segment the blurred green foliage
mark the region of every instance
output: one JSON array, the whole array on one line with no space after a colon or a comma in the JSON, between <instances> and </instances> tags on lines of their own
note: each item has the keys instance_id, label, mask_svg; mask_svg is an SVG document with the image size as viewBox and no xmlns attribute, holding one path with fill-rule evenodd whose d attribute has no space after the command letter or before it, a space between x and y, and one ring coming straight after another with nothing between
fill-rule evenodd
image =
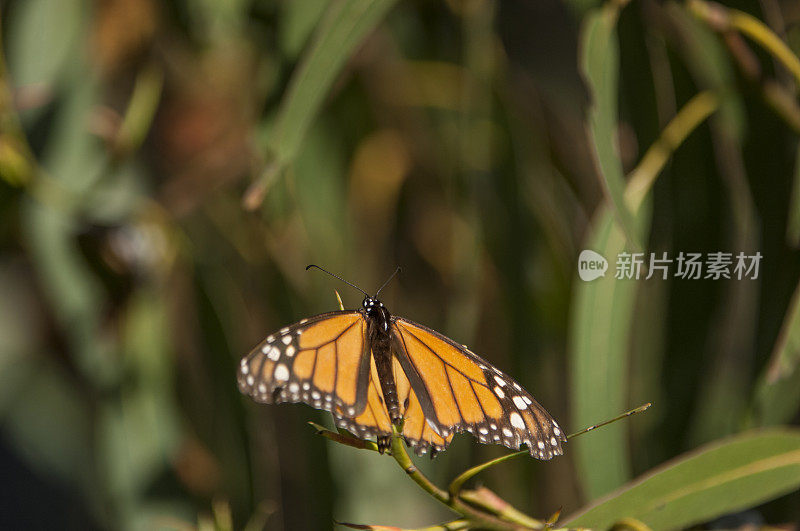
<instances>
[{"instance_id":1,"label":"blurred green foliage","mask_svg":"<svg viewBox=\"0 0 800 531\"><path fill-rule=\"evenodd\" d=\"M551 463L522 458L484 472L482 482L516 506L543 520L562 506L568 524L606 526L624 514L660 529L714 521L728 527L800 520L796 429L757 429L798 424L800 405L800 166L797 55L800 51L800 10L793 0L669 1L526 1L448 0L443 2L208 0L9 0L0 4L2 39L0 120L0 460L7 477L1 490L0 527L270 529L326 529L336 520L418 526L449 518L384 456L340 446L315 435L307 420L330 425L330 418L305 406L259 407L238 394L235 378L237 360L267 333L302 317L337 307L330 278L303 272L308 262L321 264L370 290L400 264L404 272L383 294L389 308L465 343L524 384L570 432L649 400L655 403L648 413L583 436ZM722 251L763 255L758 280L614 280L614 256L624 250L666 253ZM460 435L446 453L419 468L440 485L471 465L506 453ZM606 277L587 284L577 278L577 256L583 248L598 251L611 261ZM678 502L665 516L642 501L644 496ZM703 450L652 474L652 468L712 440ZM573 518L567 515L623 486L622 491ZM707 94L704 111L690 105L698 94ZM342 291L346 306L358 304L358 294ZM636 487L622 485L646 473Z\"/></svg>"}]
</instances>

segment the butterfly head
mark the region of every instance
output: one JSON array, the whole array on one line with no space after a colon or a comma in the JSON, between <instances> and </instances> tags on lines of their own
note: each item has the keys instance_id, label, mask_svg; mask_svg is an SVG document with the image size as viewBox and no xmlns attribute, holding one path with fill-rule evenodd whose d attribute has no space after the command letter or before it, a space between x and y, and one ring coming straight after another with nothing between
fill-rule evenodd
<instances>
[{"instance_id":1,"label":"butterfly head","mask_svg":"<svg viewBox=\"0 0 800 531\"><path fill-rule=\"evenodd\" d=\"M386 331L388 330L391 316L388 310L380 300L375 297L366 296L362 302L362 306L366 314L367 318L379 324L380 328Z\"/></svg>"}]
</instances>

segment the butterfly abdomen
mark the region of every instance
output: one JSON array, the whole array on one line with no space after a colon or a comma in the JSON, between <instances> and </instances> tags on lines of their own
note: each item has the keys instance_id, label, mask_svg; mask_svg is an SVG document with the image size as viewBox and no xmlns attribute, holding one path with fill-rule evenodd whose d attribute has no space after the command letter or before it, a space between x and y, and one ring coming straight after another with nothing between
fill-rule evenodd
<instances>
[{"instance_id":1,"label":"butterfly abdomen","mask_svg":"<svg viewBox=\"0 0 800 531\"><path fill-rule=\"evenodd\" d=\"M391 315L381 302L366 306L366 314L368 323L367 332L379 379L384 403L392 423L397 424L401 421L401 416L397 388L392 369L392 336L390 330Z\"/></svg>"},{"instance_id":2,"label":"butterfly abdomen","mask_svg":"<svg viewBox=\"0 0 800 531\"><path fill-rule=\"evenodd\" d=\"M390 342L384 344L373 346L373 354L386 408L392 423L397 424L401 421L401 416L396 384L392 368L392 364Z\"/></svg>"}]
</instances>

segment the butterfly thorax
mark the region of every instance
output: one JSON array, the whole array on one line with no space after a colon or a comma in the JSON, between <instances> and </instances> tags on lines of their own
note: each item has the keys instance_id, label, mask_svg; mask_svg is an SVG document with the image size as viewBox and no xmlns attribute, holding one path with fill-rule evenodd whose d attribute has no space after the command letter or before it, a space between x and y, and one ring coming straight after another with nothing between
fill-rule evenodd
<instances>
[{"instance_id":1,"label":"butterfly thorax","mask_svg":"<svg viewBox=\"0 0 800 531\"><path fill-rule=\"evenodd\" d=\"M387 339L390 339L390 330L391 314L381 301L373 297L366 297L362 303L363 310L369 322L374 324L377 333L383 332L386 336Z\"/></svg>"},{"instance_id":2,"label":"butterfly thorax","mask_svg":"<svg viewBox=\"0 0 800 531\"><path fill-rule=\"evenodd\" d=\"M373 297L366 297L362 304L367 322L367 334L379 379L385 405L393 423L398 423L401 417L395 379L392 370L392 339L391 328L392 316L382 302Z\"/></svg>"}]
</instances>

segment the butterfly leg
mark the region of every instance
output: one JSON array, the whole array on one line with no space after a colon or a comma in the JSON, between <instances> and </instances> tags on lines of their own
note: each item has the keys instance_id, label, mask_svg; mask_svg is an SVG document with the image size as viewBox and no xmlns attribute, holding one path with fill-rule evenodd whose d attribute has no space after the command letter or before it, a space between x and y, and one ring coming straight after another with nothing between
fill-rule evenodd
<instances>
[{"instance_id":1,"label":"butterfly leg","mask_svg":"<svg viewBox=\"0 0 800 531\"><path fill-rule=\"evenodd\" d=\"M391 448L391 441L392 435L377 435L377 444L379 453L383 454L384 453Z\"/></svg>"}]
</instances>

